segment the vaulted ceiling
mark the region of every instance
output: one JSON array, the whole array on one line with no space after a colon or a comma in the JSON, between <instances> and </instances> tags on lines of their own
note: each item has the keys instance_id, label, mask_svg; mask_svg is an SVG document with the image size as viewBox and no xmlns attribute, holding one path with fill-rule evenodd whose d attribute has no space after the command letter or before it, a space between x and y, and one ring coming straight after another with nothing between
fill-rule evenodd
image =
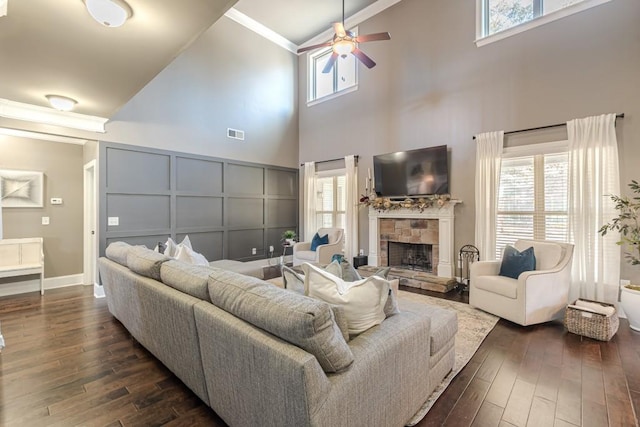
<instances>
[{"instance_id":1,"label":"vaulted ceiling","mask_svg":"<svg viewBox=\"0 0 640 427\"><path fill-rule=\"evenodd\" d=\"M0 98L23 103L48 107L46 94L59 94L78 100L75 112L109 118L128 101L231 7L284 37L295 45L299 45L329 28L331 23L342 19L342 2L338 0L185 0L127 0L133 11L133 17L120 28L108 28L97 23L89 15L82 0L8 0L8 15L0 18ZM349 16L373 4L377 0L346 0L345 15Z\"/></svg>"}]
</instances>

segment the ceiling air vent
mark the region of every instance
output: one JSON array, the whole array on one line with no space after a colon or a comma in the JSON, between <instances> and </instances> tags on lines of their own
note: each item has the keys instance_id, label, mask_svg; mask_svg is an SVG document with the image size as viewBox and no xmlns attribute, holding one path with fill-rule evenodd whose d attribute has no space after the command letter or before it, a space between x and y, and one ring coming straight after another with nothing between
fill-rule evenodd
<instances>
[{"instance_id":1,"label":"ceiling air vent","mask_svg":"<svg viewBox=\"0 0 640 427\"><path fill-rule=\"evenodd\" d=\"M227 137L230 138L240 140L244 140L244 132L245 131L228 128L227 131Z\"/></svg>"}]
</instances>

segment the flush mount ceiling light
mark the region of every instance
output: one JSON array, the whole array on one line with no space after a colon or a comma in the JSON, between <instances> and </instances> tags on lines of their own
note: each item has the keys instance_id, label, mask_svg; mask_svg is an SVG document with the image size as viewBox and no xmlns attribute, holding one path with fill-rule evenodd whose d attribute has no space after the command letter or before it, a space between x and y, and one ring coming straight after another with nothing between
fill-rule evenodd
<instances>
[{"instance_id":1,"label":"flush mount ceiling light","mask_svg":"<svg viewBox=\"0 0 640 427\"><path fill-rule=\"evenodd\" d=\"M123 25L132 15L132 11L129 5L123 0L85 0L86 7L89 13L96 21L105 26L110 27L118 27Z\"/></svg>"},{"instance_id":2,"label":"flush mount ceiling light","mask_svg":"<svg viewBox=\"0 0 640 427\"><path fill-rule=\"evenodd\" d=\"M57 95L46 95L46 99L47 98L51 106L57 110L62 111L70 111L74 108L77 103L77 101L71 98L63 96Z\"/></svg>"}]
</instances>

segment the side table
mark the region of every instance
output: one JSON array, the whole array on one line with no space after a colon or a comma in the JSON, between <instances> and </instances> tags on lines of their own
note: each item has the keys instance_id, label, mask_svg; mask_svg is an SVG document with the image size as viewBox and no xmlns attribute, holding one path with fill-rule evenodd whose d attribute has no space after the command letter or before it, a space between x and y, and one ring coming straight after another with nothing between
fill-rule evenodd
<instances>
[{"instance_id":1,"label":"side table","mask_svg":"<svg viewBox=\"0 0 640 427\"><path fill-rule=\"evenodd\" d=\"M357 268L361 266L368 265L368 256L364 255L360 255L358 256L354 256L353 259L353 267L357 269Z\"/></svg>"}]
</instances>

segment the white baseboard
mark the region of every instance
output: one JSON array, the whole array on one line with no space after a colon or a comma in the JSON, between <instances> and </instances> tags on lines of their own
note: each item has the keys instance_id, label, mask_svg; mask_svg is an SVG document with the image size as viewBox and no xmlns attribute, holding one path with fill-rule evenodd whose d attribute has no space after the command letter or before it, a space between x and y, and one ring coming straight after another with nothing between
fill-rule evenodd
<instances>
[{"instance_id":1,"label":"white baseboard","mask_svg":"<svg viewBox=\"0 0 640 427\"><path fill-rule=\"evenodd\" d=\"M38 279L32 279L15 282L0 284L0 296L6 296L32 292L40 292L40 283ZM51 289L60 288L70 286L82 285L84 278L83 274L75 274L71 275L54 277L44 279L44 287L45 291Z\"/></svg>"},{"instance_id":2,"label":"white baseboard","mask_svg":"<svg viewBox=\"0 0 640 427\"><path fill-rule=\"evenodd\" d=\"M96 283L94 283L94 297L97 298L104 298L105 296L104 288Z\"/></svg>"}]
</instances>

